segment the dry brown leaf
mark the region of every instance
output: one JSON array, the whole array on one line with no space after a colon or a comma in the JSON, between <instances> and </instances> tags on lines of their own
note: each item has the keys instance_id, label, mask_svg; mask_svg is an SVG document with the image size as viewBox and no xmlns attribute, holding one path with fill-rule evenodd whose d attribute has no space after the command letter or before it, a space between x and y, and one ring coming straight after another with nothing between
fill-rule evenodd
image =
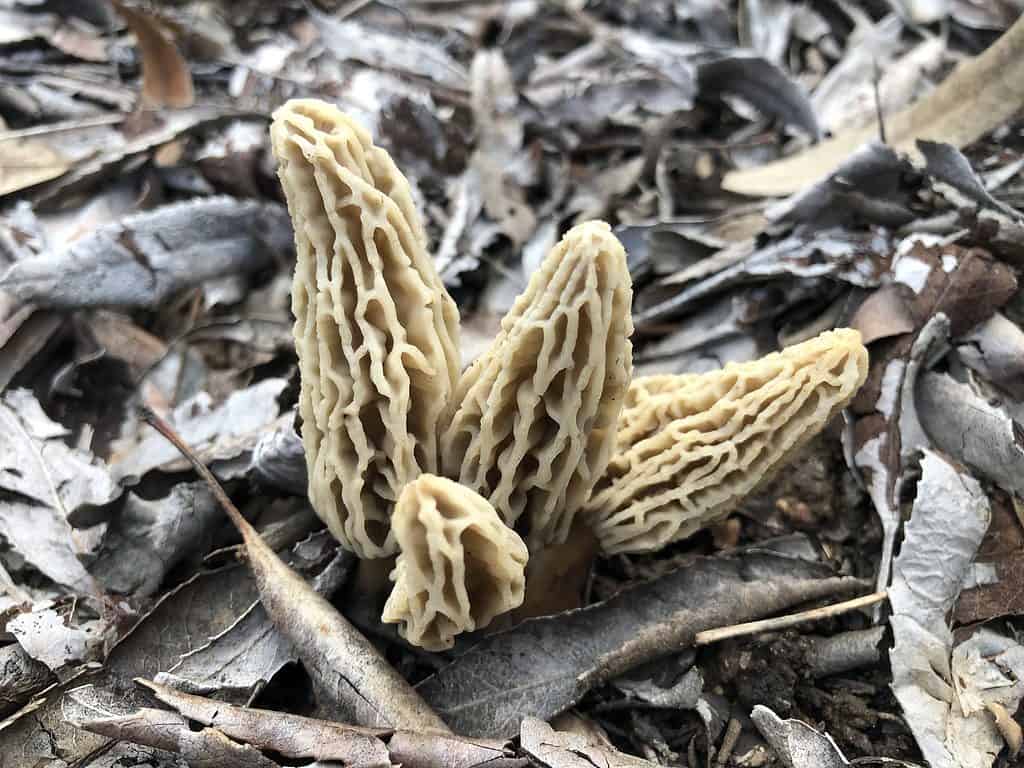
<instances>
[{"instance_id":1,"label":"dry brown leaf","mask_svg":"<svg viewBox=\"0 0 1024 768\"><path fill-rule=\"evenodd\" d=\"M0 195L5 195L61 176L71 164L62 154L45 142L37 140L12 138L0 141Z\"/></svg>"},{"instance_id":2,"label":"dry brown leaf","mask_svg":"<svg viewBox=\"0 0 1024 768\"><path fill-rule=\"evenodd\" d=\"M142 101L145 106L182 108L191 106L194 102L193 80L188 64L166 32L164 25L152 16L134 8L130 8L118 0L112 3L135 37L142 60Z\"/></svg>"},{"instance_id":3,"label":"dry brown leaf","mask_svg":"<svg viewBox=\"0 0 1024 768\"><path fill-rule=\"evenodd\" d=\"M1024 18L1021 18L982 54L961 63L931 94L898 113L884 120L887 143L895 149L919 157L915 142L919 139L928 139L963 147L1009 119L1024 103ZM741 194L760 196L789 195L827 175L862 144L878 135L878 124L873 121L869 125L842 133L793 156L760 166L730 172L723 178L722 189Z\"/></svg>"}]
</instances>

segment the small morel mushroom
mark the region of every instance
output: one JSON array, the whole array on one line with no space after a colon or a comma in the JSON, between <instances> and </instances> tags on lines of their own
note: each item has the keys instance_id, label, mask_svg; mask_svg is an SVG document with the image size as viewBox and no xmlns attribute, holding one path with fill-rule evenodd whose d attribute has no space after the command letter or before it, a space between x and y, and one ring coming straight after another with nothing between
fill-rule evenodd
<instances>
[{"instance_id":1,"label":"small morel mushroom","mask_svg":"<svg viewBox=\"0 0 1024 768\"><path fill-rule=\"evenodd\" d=\"M868 356L857 331L845 329L830 332L752 362L727 364L722 370L700 375L644 377L632 384L619 422L618 445L605 477L595 489L586 510L605 553L652 551L690 534L729 513L740 500L774 472L848 403L867 376Z\"/></svg>"},{"instance_id":2,"label":"small morel mushroom","mask_svg":"<svg viewBox=\"0 0 1024 768\"><path fill-rule=\"evenodd\" d=\"M491 504L470 489L444 478L424 473L402 491L392 519L393 530L401 551L391 576L394 586L383 612L383 622L400 623L399 631L409 642L432 651L452 647L455 635L487 626L497 616L518 607L524 599L525 569L528 557L526 546L515 532L504 524Z\"/></svg>"},{"instance_id":3,"label":"small morel mushroom","mask_svg":"<svg viewBox=\"0 0 1024 768\"><path fill-rule=\"evenodd\" d=\"M631 287L624 250L606 223L596 221L574 226L550 252L504 320L499 334L488 350L460 378L441 439L443 472L486 497L508 525L522 532L533 549L565 540L574 518L605 469L614 446L616 422L631 375Z\"/></svg>"},{"instance_id":4,"label":"small morel mushroom","mask_svg":"<svg viewBox=\"0 0 1024 768\"><path fill-rule=\"evenodd\" d=\"M408 182L385 151L373 145L368 133L335 107L314 99L291 100L275 112L270 134L295 231L297 263L293 287L294 332L301 376L300 412L309 476L309 496L314 509L342 544L364 558L386 557L397 550L388 520L402 488L422 472L438 472L437 428L459 375L457 308L445 291L426 248L426 238L413 203Z\"/></svg>"}]
</instances>

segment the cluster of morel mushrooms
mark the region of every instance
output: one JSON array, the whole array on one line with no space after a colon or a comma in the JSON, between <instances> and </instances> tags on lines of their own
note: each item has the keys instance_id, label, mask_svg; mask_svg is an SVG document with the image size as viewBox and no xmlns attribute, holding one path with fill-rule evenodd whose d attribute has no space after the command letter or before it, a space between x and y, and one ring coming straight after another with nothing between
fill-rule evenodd
<instances>
[{"instance_id":1,"label":"cluster of morel mushrooms","mask_svg":"<svg viewBox=\"0 0 1024 768\"><path fill-rule=\"evenodd\" d=\"M652 552L721 518L847 404L867 375L867 353L856 330L834 330L759 360L705 373L631 378L631 283L622 246L604 222L591 221L573 227L547 256L502 323L500 332L485 354L460 373L458 312L435 269L406 178L363 128L327 102L291 100L273 115L272 142L295 231L297 262L293 291L294 329L301 375L300 411L312 506L342 545L364 559L396 558L383 616L411 643L430 650L450 648L457 634L481 628L522 604L532 572L527 563L578 535L594 536L603 553Z\"/></svg>"}]
</instances>

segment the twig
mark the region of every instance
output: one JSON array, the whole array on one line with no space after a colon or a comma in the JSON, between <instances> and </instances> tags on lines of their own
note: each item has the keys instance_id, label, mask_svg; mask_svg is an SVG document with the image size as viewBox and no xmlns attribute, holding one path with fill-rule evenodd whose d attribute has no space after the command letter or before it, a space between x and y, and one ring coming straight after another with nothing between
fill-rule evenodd
<instances>
[{"instance_id":1,"label":"twig","mask_svg":"<svg viewBox=\"0 0 1024 768\"><path fill-rule=\"evenodd\" d=\"M699 632L695 635L694 644L698 646L711 644L729 638L782 629L806 622L833 617L843 613L876 604L886 599L887 592L882 591L827 606L780 617L750 622Z\"/></svg>"}]
</instances>

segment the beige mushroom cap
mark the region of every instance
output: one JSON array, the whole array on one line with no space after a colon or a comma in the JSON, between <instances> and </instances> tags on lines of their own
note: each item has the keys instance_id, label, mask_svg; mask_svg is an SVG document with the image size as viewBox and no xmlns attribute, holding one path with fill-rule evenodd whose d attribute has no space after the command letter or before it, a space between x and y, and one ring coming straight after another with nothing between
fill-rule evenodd
<instances>
[{"instance_id":1,"label":"beige mushroom cap","mask_svg":"<svg viewBox=\"0 0 1024 768\"><path fill-rule=\"evenodd\" d=\"M460 378L441 442L443 472L486 497L507 524L524 533L532 548L565 540L574 518L605 469L614 446L617 419L631 375L631 287L624 250L605 222L593 221L573 227L549 253L503 321L501 331L488 350Z\"/></svg>"},{"instance_id":2,"label":"beige mushroom cap","mask_svg":"<svg viewBox=\"0 0 1024 768\"><path fill-rule=\"evenodd\" d=\"M528 557L526 546L516 533L505 525L489 502L473 491L445 478L424 474L404 488L391 523L401 551L391 578L395 584L383 612L383 622L400 624L399 631L410 643L431 650L450 649L457 634L487 626L493 618L519 606L524 599L525 569Z\"/></svg>"},{"instance_id":3,"label":"beige mushroom cap","mask_svg":"<svg viewBox=\"0 0 1024 768\"><path fill-rule=\"evenodd\" d=\"M342 545L365 558L392 555L398 549L390 528L390 514L402 488L422 472L438 471L437 429L459 375L458 313L435 271L408 184L386 151L373 145L368 133L335 107L313 99L291 100L275 112L270 134L295 231L297 261L293 287L294 333L301 377L299 408L309 476L309 496L314 509Z\"/></svg>"},{"instance_id":4,"label":"beige mushroom cap","mask_svg":"<svg viewBox=\"0 0 1024 768\"><path fill-rule=\"evenodd\" d=\"M841 328L751 362L727 364L723 370L699 375L644 377L632 383L619 423L617 450L608 467L607 475L596 488L585 510L606 553L653 551L693 533L729 513L739 501L776 470L849 402L868 374L868 354L857 331Z\"/></svg>"}]
</instances>

